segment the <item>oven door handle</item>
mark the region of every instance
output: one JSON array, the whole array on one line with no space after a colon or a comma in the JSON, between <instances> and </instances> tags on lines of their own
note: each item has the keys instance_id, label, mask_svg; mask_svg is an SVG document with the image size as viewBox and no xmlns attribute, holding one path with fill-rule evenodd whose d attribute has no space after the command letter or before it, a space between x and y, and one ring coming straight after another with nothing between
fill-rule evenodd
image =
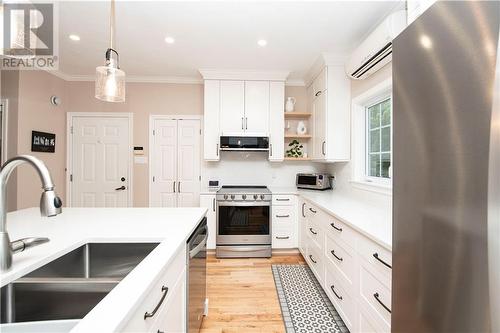
<instances>
[{"instance_id":1,"label":"oven door handle","mask_svg":"<svg viewBox=\"0 0 500 333\"><path fill-rule=\"evenodd\" d=\"M266 206L271 206L270 202L236 202L233 201L229 202L217 202L217 205L220 207L229 207L233 206L246 207L250 207L255 206L253 207Z\"/></svg>"},{"instance_id":2,"label":"oven door handle","mask_svg":"<svg viewBox=\"0 0 500 333\"><path fill-rule=\"evenodd\" d=\"M207 234L201 242L193 249L189 251L189 255L190 259L194 258L202 249L206 247L207 242L208 238L208 232Z\"/></svg>"}]
</instances>

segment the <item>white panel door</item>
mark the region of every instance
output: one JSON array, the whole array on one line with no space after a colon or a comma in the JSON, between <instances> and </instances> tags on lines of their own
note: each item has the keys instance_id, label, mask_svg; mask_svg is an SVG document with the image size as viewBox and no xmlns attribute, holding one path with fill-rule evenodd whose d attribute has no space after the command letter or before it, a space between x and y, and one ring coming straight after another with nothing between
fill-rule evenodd
<instances>
[{"instance_id":1,"label":"white panel door","mask_svg":"<svg viewBox=\"0 0 500 333\"><path fill-rule=\"evenodd\" d=\"M271 161L284 161L284 101L285 98L284 93L285 91L284 82L271 82L270 85L269 122L269 136L270 140L269 159Z\"/></svg>"},{"instance_id":2,"label":"white panel door","mask_svg":"<svg viewBox=\"0 0 500 333\"><path fill-rule=\"evenodd\" d=\"M220 81L220 126L221 134L225 136L236 135L243 135L244 133L245 94L245 86L244 81Z\"/></svg>"},{"instance_id":3,"label":"white panel door","mask_svg":"<svg viewBox=\"0 0 500 333\"><path fill-rule=\"evenodd\" d=\"M208 161L218 161L220 158L219 143L220 145L219 138L220 134L219 130L220 108L220 80L205 80L204 85L204 142L203 140L204 148L203 152L204 156L204 159Z\"/></svg>"},{"instance_id":4,"label":"white panel door","mask_svg":"<svg viewBox=\"0 0 500 333\"><path fill-rule=\"evenodd\" d=\"M200 124L200 120L178 120L177 163L177 177L178 207L195 207L199 206L200 178L200 147L201 143Z\"/></svg>"},{"instance_id":5,"label":"white panel door","mask_svg":"<svg viewBox=\"0 0 500 333\"><path fill-rule=\"evenodd\" d=\"M244 97L245 107L245 119L244 124L246 135L253 136L268 136L269 132L269 93L270 85L269 81L245 81L245 93Z\"/></svg>"},{"instance_id":6,"label":"white panel door","mask_svg":"<svg viewBox=\"0 0 500 333\"><path fill-rule=\"evenodd\" d=\"M151 195L150 206L155 207L177 207L176 185L177 177L177 142L178 137L177 130L177 120L154 120L154 129L153 142L150 153L152 157L151 160L151 166L153 181L151 185Z\"/></svg>"},{"instance_id":7,"label":"white panel door","mask_svg":"<svg viewBox=\"0 0 500 333\"><path fill-rule=\"evenodd\" d=\"M129 207L129 197L128 193L129 181L129 131L128 118L94 117L85 117L74 117L72 121L71 174L72 181L71 186L71 206L78 207Z\"/></svg>"}]
</instances>

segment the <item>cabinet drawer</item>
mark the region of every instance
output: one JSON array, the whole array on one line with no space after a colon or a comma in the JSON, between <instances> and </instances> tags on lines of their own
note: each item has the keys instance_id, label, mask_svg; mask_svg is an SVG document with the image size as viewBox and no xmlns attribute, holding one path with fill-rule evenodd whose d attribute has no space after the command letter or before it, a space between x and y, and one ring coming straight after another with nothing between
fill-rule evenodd
<instances>
[{"instance_id":1,"label":"cabinet drawer","mask_svg":"<svg viewBox=\"0 0 500 333\"><path fill-rule=\"evenodd\" d=\"M378 244L363 236L358 238L358 252L368 265L368 267L373 273L377 275L378 279L386 285L390 290L392 282L391 280L392 272L392 253Z\"/></svg>"},{"instance_id":2,"label":"cabinet drawer","mask_svg":"<svg viewBox=\"0 0 500 333\"><path fill-rule=\"evenodd\" d=\"M327 86L327 68L325 67L316 78L313 82L313 88L314 98L317 97L325 91Z\"/></svg>"},{"instance_id":3,"label":"cabinet drawer","mask_svg":"<svg viewBox=\"0 0 500 333\"><path fill-rule=\"evenodd\" d=\"M371 320L364 312L361 308L359 312L358 310L358 317L357 326L358 332L362 332L381 333L390 333L390 330L385 330L385 331L382 329Z\"/></svg>"},{"instance_id":4,"label":"cabinet drawer","mask_svg":"<svg viewBox=\"0 0 500 333\"><path fill-rule=\"evenodd\" d=\"M276 207L272 207L272 214L273 226L275 225L273 224L289 225L293 224L295 220L295 211L293 207L285 206L280 206Z\"/></svg>"},{"instance_id":5,"label":"cabinet drawer","mask_svg":"<svg viewBox=\"0 0 500 333\"><path fill-rule=\"evenodd\" d=\"M391 293L390 289L368 270L366 268L363 263L360 266L359 288L360 294L360 301L365 309L379 324L384 330L390 331L391 315Z\"/></svg>"},{"instance_id":6,"label":"cabinet drawer","mask_svg":"<svg viewBox=\"0 0 500 333\"><path fill-rule=\"evenodd\" d=\"M186 279L186 271L185 269L178 278L178 280L175 286L172 290L168 302L162 306L158 313L158 318L153 326L152 333L156 333L160 332L167 333L171 333L186 332Z\"/></svg>"},{"instance_id":7,"label":"cabinet drawer","mask_svg":"<svg viewBox=\"0 0 500 333\"><path fill-rule=\"evenodd\" d=\"M292 224L288 226L281 226L283 225L275 226L273 224L272 239L272 248L292 248L296 247L295 244L295 234L294 229Z\"/></svg>"},{"instance_id":8,"label":"cabinet drawer","mask_svg":"<svg viewBox=\"0 0 500 333\"><path fill-rule=\"evenodd\" d=\"M323 230L319 227L317 223L311 220L309 220L307 224L307 230L306 230L309 240L314 243L318 248L318 249L322 251L324 247L324 234Z\"/></svg>"},{"instance_id":9,"label":"cabinet drawer","mask_svg":"<svg viewBox=\"0 0 500 333\"><path fill-rule=\"evenodd\" d=\"M354 326L356 318L357 307L352 292L350 293L346 287L340 281L335 273L327 268L326 270L325 285L325 289L328 296L332 302L335 308L339 313L343 320L346 325L351 332L355 331Z\"/></svg>"},{"instance_id":10,"label":"cabinet drawer","mask_svg":"<svg viewBox=\"0 0 500 333\"><path fill-rule=\"evenodd\" d=\"M357 232L350 228L346 224L331 216L329 216L328 222L325 226L327 231L327 235L331 237L338 243L344 244L353 249L356 249L355 243L356 245Z\"/></svg>"},{"instance_id":11,"label":"cabinet drawer","mask_svg":"<svg viewBox=\"0 0 500 333\"><path fill-rule=\"evenodd\" d=\"M355 292L354 288L357 274L356 263L356 256L353 249L347 250L338 243L333 240L329 237L326 237L325 255L328 259L326 264L329 265L334 266L335 270L331 270L334 272L338 272L339 278L343 280L344 284L349 290Z\"/></svg>"},{"instance_id":12,"label":"cabinet drawer","mask_svg":"<svg viewBox=\"0 0 500 333\"><path fill-rule=\"evenodd\" d=\"M157 311L154 316L149 317L145 317L146 313L151 313L160 302L162 306L168 303L180 274L185 270L186 262L186 250L184 246L176 255L172 262L168 266L159 279L152 286L147 293L147 295L140 304L135 312L131 315L130 319L125 326L123 330L125 332L148 332L154 329L153 325L158 318L160 311ZM168 291L163 289L168 287Z\"/></svg>"},{"instance_id":13,"label":"cabinet drawer","mask_svg":"<svg viewBox=\"0 0 500 333\"><path fill-rule=\"evenodd\" d=\"M309 243L307 247L307 253L306 259L311 269L322 286L324 281L324 256L321 255L321 250L317 248L314 244Z\"/></svg>"},{"instance_id":14,"label":"cabinet drawer","mask_svg":"<svg viewBox=\"0 0 500 333\"><path fill-rule=\"evenodd\" d=\"M281 206L285 205L286 206L295 205L296 201L296 196L294 195L273 195L272 198L272 205L275 206Z\"/></svg>"}]
</instances>

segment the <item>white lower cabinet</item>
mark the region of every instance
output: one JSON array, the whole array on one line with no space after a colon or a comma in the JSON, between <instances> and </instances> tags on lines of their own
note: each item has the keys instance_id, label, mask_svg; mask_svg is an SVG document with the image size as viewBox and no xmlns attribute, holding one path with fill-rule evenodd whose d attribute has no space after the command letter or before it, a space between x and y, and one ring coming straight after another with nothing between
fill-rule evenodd
<instances>
[{"instance_id":1,"label":"white lower cabinet","mask_svg":"<svg viewBox=\"0 0 500 333\"><path fill-rule=\"evenodd\" d=\"M351 332L390 332L391 314L391 276L392 256L389 250L355 230L309 201L299 197L298 203L299 223L298 229L299 249L302 254L336 309Z\"/></svg>"},{"instance_id":2,"label":"white lower cabinet","mask_svg":"<svg viewBox=\"0 0 500 333\"><path fill-rule=\"evenodd\" d=\"M186 316L186 248L182 247L160 277L149 290L146 296L135 311L130 316L129 320L121 331L124 332L185 332Z\"/></svg>"},{"instance_id":3,"label":"white lower cabinet","mask_svg":"<svg viewBox=\"0 0 500 333\"><path fill-rule=\"evenodd\" d=\"M279 249L288 249L297 248L297 228L296 201L296 195L273 195L273 199L271 212L272 216L272 248Z\"/></svg>"},{"instance_id":4,"label":"white lower cabinet","mask_svg":"<svg viewBox=\"0 0 500 333\"><path fill-rule=\"evenodd\" d=\"M217 211L216 198L216 194L214 193L200 194L200 207L207 208L208 210L206 214L207 220L208 232L207 249L213 250L216 246Z\"/></svg>"}]
</instances>

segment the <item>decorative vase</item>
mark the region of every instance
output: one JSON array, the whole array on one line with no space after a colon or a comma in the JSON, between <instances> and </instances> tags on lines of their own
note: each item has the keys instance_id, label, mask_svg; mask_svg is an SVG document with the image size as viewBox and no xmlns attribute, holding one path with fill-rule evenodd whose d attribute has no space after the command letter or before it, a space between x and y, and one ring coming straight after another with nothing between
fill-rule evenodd
<instances>
[{"instance_id":1,"label":"decorative vase","mask_svg":"<svg viewBox=\"0 0 500 333\"><path fill-rule=\"evenodd\" d=\"M285 105L285 111L288 112L293 112L294 110L294 106L296 102L296 99L293 97L287 97L287 99Z\"/></svg>"},{"instance_id":2,"label":"decorative vase","mask_svg":"<svg viewBox=\"0 0 500 333\"><path fill-rule=\"evenodd\" d=\"M297 127L297 134L300 135L305 135L307 131L307 129L304 122L303 121L299 121Z\"/></svg>"}]
</instances>

